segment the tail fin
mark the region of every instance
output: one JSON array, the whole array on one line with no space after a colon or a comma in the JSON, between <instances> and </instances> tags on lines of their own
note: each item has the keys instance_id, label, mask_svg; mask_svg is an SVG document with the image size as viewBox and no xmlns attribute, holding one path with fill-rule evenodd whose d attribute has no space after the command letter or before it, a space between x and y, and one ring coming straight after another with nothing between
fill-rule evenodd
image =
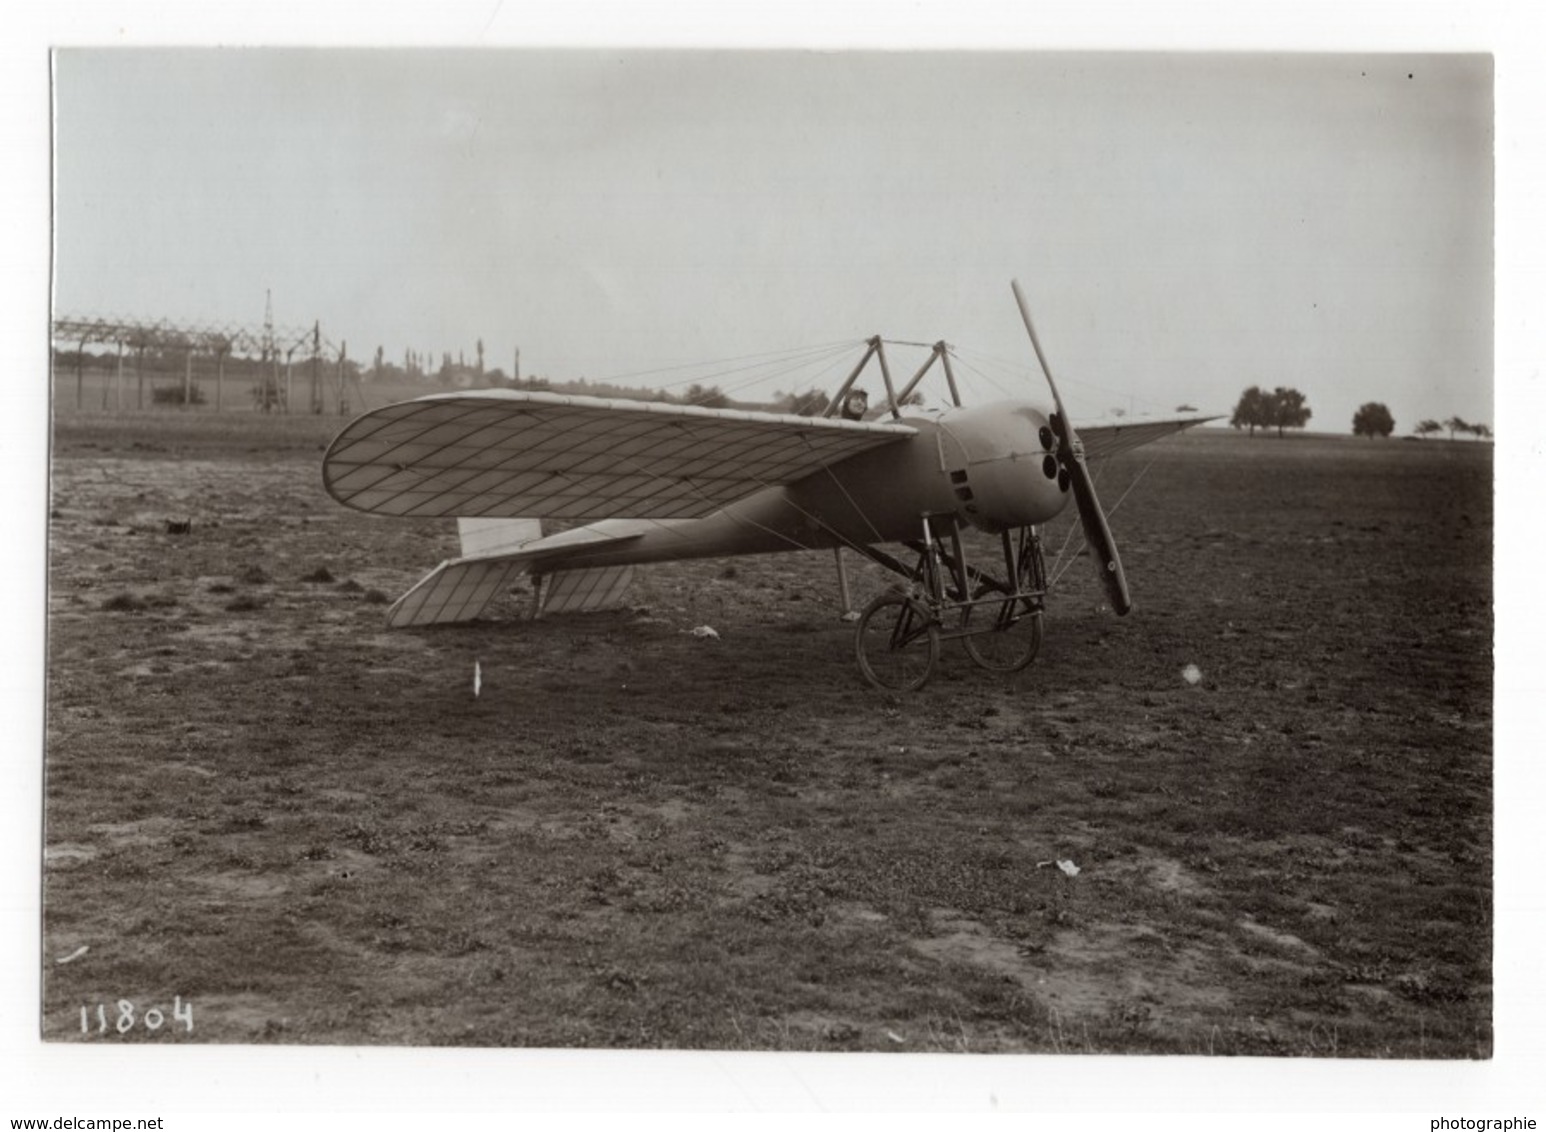
<instances>
[{"instance_id":1,"label":"tail fin","mask_svg":"<svg viewBox=\"0 0 1546 1132\"><path fill-rule=\"evenodd\" d=\"M461 517L457 519L462 557L478 557L512 552L542 537L541 519L524 518L506 519L489 519Z\"/></svg>"}]
</instances>

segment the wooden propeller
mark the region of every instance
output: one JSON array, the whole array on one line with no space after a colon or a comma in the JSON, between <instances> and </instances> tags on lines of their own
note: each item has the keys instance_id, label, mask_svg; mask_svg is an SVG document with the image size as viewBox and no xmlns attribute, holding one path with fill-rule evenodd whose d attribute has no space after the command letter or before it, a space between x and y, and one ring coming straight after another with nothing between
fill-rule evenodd
<instances>
[{"instance_id":1,"label":"wooden propeller","mask_svg":"<svg viewBox=\"0 0 1546 1132\"><path fill-rule=\"evenodd\" d=\"M1027 302L1018 281L1012 281L1012 288L1035 353L1051 390L1056 409L1050 423L1058 442L1057 458L1067 471L1086 541L1096 562L1101 581L1113 610L1119 615L1125 615L1133 607L1125 576L1110 528L1100 504L1085 457L1083 447L1068 416L1034 328Z\"/></svg>"}]
</instances>

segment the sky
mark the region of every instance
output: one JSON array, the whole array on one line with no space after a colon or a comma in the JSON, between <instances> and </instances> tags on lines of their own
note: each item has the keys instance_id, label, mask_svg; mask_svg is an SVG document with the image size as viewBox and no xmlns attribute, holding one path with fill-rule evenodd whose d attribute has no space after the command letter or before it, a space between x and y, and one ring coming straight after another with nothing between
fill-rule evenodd
<instances>
[{"instance_id":1,"label":"sky","mask_svg":"<svg viewBox=\"0 0 1546 1132\"><path fill-rule=\"evenodd\" d=\"M261 325L268 292L279 324L311 324L356 357L487 350L488 364L530 375L664 385L718 372L674 367L870 336L954 344L966 399L1045 395L1008 286L1019 277L1064 396L1077 416L1170 411L1182 403L1228 412L1247 385L1291 386L1307 394L1313 429L1345 432L1363 401L1386 403L1403 434L1424 417L1493 421L1493 63L1489 54L1393 54L550 50L68 49L55 55L55 312ZM827 370L723 385L748 398L841 378L859 345ZM897 369L920 361L897 348Z\"/></svg>"}]
</instances>

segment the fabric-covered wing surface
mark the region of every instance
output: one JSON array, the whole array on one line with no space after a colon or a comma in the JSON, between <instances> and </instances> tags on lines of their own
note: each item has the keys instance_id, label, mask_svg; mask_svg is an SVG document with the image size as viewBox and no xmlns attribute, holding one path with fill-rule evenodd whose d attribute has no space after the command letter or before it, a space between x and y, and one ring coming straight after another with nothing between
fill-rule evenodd
<instances>
[{"instance_id":1,"label":"fabric-covered wing surface","mask_svg":"<svg viewBox=\"0 0 1546 1132\"><path fill-rule=\"evenodd\" d=\"M529 561L514 557L498 557L486 559L465 559L441 563L392 605L387 614L387 625L392 628L473 620L495 598L506 591L518 576L529 568Z\"/></svg>"},{"instance_id":2,"label":"fabric-covered wing surface","mask_svg":"<svg viewBox=\"0 0 1546 1132\"><path fill-rule=\"evenodd\" d=\"M856 422L517 391L491 390L420 398L371 411L350 424L333 441L324 460L324 484L337 501L367 512L396 516L528 517L591 520L607 517L684 518L703 516L769 485L791 482L832 462L914 434L912 427L894 423Z\"/></svg>"},{"instance_id":3,"label":"fabric-covered wing surface","mask_svg":"<svg viewBox=\"0 0 1546 1132\"><path fill-rule=\"evenodd\" d=\"M1135 420L1131 423L1076 425L1078 437L1082 443L1087 457L1093 459L1105 458L1161 439L1203 422L1220 418L1215 416L1199 415L1158 421Z\"/></svg>"}]
</instances>

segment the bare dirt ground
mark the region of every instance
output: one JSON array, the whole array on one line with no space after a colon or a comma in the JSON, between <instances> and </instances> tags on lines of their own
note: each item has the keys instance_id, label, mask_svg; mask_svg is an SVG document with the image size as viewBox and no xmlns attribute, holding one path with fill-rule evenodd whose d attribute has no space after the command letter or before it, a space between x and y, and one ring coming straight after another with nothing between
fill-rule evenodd
<instances>
[{"instance_id":1,"label":"bare dirt ground","mask_svg":"<svg viewBox=\"0 0 1546 1132\"><path fill-rule=\"evenodd\" d=\"M1041 659L1014 678L978 671L955 645L923 692L893 701L860 682L826 554L645 568L625 612L527 622L513 598L496 623L387 633L382 605L456 548L451 524L381 521L341 509L321 491L318 460L337 419L62 412L53 462L42 1028L48 1039L933 1051L1033 1051L1480 1058L1492 1052L1491 446L1461 443L1190 435L1136 453L1101 481L1109 505L1154 457L1113 520L1139 608L1125 620L1100 611L1087 564L1076 562L1054 596Z\"/></svg>"}]
</instances>

